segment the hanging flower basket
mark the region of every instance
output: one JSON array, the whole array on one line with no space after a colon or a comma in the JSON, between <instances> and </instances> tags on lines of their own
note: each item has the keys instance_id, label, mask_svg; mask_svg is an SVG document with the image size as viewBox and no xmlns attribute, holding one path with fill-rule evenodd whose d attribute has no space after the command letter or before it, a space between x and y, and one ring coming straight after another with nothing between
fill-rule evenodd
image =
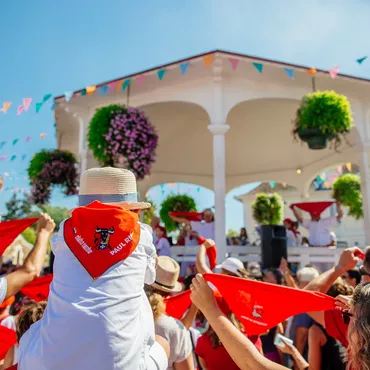
<instances>
[{"instance_id":1,"label":"hanging flower basket","mask_svg":"<svg viewBox=\"0 0 370 370\"><path fill-rule=\"evenodd\" d=\"M137 109L131 107L127 108L122 105L111 105L97 110L90 123L88 135L88 139L89 147L92 151L95 157L102 166L110 166L126 168L134 172L135 176L139 180L150 174L152 165L155 161L158 142L158 136L154 127L146 117L144 113Z\"/></svg>"},{"instance_id":2,"label":"hanging flower basket","mask_svg":"<svg viewBox=\"0 0 370 370\"><path fill-rule=\"evenodd\" d=\"M30 163L28 169L28 174L31 181L32 189L32 199L36 204L41 205L48 203L51 195L51 185L59 185L63 187L64 193L66 195L75 195L78 193L77 188L78 179L77 168L77 162L73 154L67 151L55 150L43 150L35 154Z\"/></svg>"},{"instance_id":3,"label":"hanging flower basket","mask_svg":"<svg viewBox=\"0 0 370 370\"><path fill-rule=\"evenodd\" d=\"M273 194L261 193L256 195L256 200L252 204L253 216L256 222L260 225L278 225L282 222L283 208L283 202L281 196L276 193Z\"/></svg>"},{"instance_id":4,"label":"hanging flower basket","mask_svg":"<svg viewBox=\"0 0 370 370\"><path fill-rule=\"evenodd\" d=\"M340 146L343 137L350 132L353 126L352 121L352 113L350 104L348 100L344 95L340 95L333 91L318 91L304 96L299 107L295 121L295 126L293 130L294 137L298 138L302 141L307 143L310 149L317 150L326 148L329 142L333 142L336 150Z\"/></svg>"}]
</instances>

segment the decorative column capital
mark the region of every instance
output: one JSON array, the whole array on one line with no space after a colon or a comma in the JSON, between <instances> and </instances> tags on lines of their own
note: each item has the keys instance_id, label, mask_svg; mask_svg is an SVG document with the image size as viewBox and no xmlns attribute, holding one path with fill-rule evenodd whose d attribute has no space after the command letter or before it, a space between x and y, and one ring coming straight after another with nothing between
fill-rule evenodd
<instances>
[{"instance_id":1,"label":"decorative column capital","mask_svg":"<svg viewBox=\"0 0 370 370\"><path fill-rule=\"evenodd\" d=\"M230 128L230 126L226 123L220 124L216 123L218 124L213 123L208 126L208 130L214 135L225 135L228 131Z\"/></svg>"}]
</instances>

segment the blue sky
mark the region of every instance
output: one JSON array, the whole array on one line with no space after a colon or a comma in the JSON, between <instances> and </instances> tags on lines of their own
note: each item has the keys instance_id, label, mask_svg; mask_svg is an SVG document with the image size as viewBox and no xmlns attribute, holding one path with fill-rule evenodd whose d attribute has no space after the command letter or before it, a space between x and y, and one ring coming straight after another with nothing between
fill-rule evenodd
<instances>
[{"instance_id":1,"label":"blue sky","mask_svg":"<svg viewBox=\"0 0 370 370\"><path fill-rule=\"evenodd\" d=\"M57 1L37 0L29 1L1 1L0 12L1 56L0 61L0 107L4 101L12 101L13 105L6 115L0 113L0 141L8 141L0 151L0 156L18 156L15 160L0 161L0 173L8 172L5 187L22 189L28 187L25 170L32 155L41 148L55 148L54 122L49 100L42 108L39 114L35 114L35 103L48 93L57 95L185 57L217 48L298 64L328 69L339 64L343 73L370 78L370 60L359 66L354 60L370 54L369 33L370 2L363 0L309 1L277 0L188 0L184 1L162 0L105 0L69 0ZM227 195L227 227L239 228L243 225L242 206L232 197L247 190L243 187ZM196 199L200 209L212 206L214 201L210 191L191 186L190 191ZM70 206L74 204L75 198L67 199L55 191L51 204ZM17 116L16 109L26 97L33 97L33 102L29 111ZM0 195L0 211L4 211L4 203L11 195L11 191L2 191ZM151 190L151 198L158 202L163 198L161 187ZM184 193L188 193L188 185L178 185ZM164 189L164 196L172 191L167 185ZM44 139L40 139L41 132L47 134ZM27 136L33 137L29 142L24 141ZM13 139L20 139L16 144L12 146Z\"/></svg>"}]
</instances>

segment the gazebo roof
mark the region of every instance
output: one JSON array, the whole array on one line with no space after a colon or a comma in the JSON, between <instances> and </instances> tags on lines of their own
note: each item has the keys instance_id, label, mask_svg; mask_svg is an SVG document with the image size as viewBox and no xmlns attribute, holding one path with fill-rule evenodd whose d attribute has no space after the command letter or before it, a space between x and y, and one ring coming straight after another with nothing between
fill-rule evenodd
<instances>
[{"instance_id":1,"label":"gazebo roof","mask_svg":"<svg viewBox=\"0 0 370 370\"><path fill-rule=\"evenodd\" d=\"M307 193L315 177L330 167L349 162L358 163L358 148L370 146L370 133L367 128L367 98L370 94L369 80L343 75L333 80L326 71L318 70L315 77L317 89L331 89L348 96L352 104L356 126L347 137L348 143L344 142L339 151L328 149L317 151L309 150L306 146L294 141L291 135L292 125L301 97L312 90L312 76L307 74L308 67L291 64L220 50L214 50L97 85L93 93L81 96L82 90L77 91L68 103L63 96L56 97L55 117L58 147L78 154L87 151L87 168L98 165L87 147L86 138L87 128L92 116L97 108L111 104L126 104L142 109L157 129L159 140L156 163L152 166L152 174L139 185L144 195L152 185L173 182L184 182L196 184L213 189L213 140L207 126L213 123L228 123L230 130L225 136L226 158L226 191L248 183L274 181L278 183L286 183L298 189L300 193ZM108 91L105 95L99 94L98 87L118 82L118 88ZM180 64L190 62L186 75L181 72ZM289 78L284 68L294 69L294 79ZM130 78L130 88L123 91L122 83ZM161 80L156 72L166 68L165 76ZM222 104L215 104L215 96L222 95ZM262 73L257 70L254 63L264 64ZM230 58L239 62L237 68L233 68ZM140 85L136 79L139 75L145 77ZM204 60L213 55L212 59Z\"/></svg>"}]
</instances>

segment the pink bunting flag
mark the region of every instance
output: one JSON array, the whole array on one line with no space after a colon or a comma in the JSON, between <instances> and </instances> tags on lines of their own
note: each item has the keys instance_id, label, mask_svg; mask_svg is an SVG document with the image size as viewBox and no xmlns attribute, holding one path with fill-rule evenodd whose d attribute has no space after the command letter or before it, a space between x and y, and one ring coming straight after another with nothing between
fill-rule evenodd
<instances>
[{"instance_id":1,"label":"pink bunting flag","mask_svg":"<svg viewBox=\"0 0 370 370\"><path fill-rule=\"evenodd\" d=\"M20 115L23 111L24 108L23 105L19 105L21 106L18 106L17 111L17 115Z\"/></svg>"},{"instance_id":2,"label":"pink bunting flag","mask_svg":"<svg viewBox=\"0 0 370 370\"><path fill-rule=\"evenodd\" d=\"M140 75L136 77L136 82L138 86L142 86L142 85L144 81L145 77L144 75Z\"/></svg>"},{"instance_id":3,"label":"pink bunting flag","mask_svg":"<svg viewBox=\"0 0 370 370\"><path fill-rule=\"evenodd\" d=\"M40 136L41 139L45 138L46 134L47 133L41 133Z\"/></svg>"},{"instance_id":4,"label":"pink bunting flag","mask_svg":"<svg viewBox=\"0 0 370 370\"><path fill-rule=\"evenodd\" d=\"M235 71L236 70L239 63L239 59L231 58L227 59L230 61L232 68Z\"/></svg>"},{"instance_id":5,"label":"pink bunting flag","mask_svg":"<svg viewBox=\"0 0 370 370\"><path fill-rule=\"evenodd\" d=\"M112 82L108 84L109 88L109 91L115 91L117 87L118 82L117 81L113 81L115 82Z\"/></svg>"},{"instance_id":6,"label":"pink bunting flag","mask_svg":"<svg viewBox=\"0 0 370 370\"><path fill-rule=\"evenodd\" d=\"M339 66L337 66L329 70L329 73L332 79L335 79L337 76L339 72Z\"/></svg>"},{"instance_id":7,"label":"pink bunting flag","mask_svg":"<svg viewBox=\"0 0 370 370\"><path fill-rule=\"evenodd\" d=\"M0 157L0 160L6 160L7 156L5 155L4 155ZM4 175L5 175L5 174L4 173Z\"/></svg>"},{"instance_id":8,"label":"pink bunting flag","mask_svg":"<svg viewBox=\"0 0 370 370\"><path fill-rule=\"evenodd\" d=\"M31 138L31 136L27 136L26 138L26 142L29 142Z\"/></svg>"},{"instance_id":9,"label":"pink bunting flag","mask_svg":"<svg viewBox=\"0 0 370 370\"><path fill-rule=\"evenodd\" d=\"M28 111L29 108L31 104L32 100L32 98L23 98L23 107L24 111Z\"/></svg>"}]
</instances>

